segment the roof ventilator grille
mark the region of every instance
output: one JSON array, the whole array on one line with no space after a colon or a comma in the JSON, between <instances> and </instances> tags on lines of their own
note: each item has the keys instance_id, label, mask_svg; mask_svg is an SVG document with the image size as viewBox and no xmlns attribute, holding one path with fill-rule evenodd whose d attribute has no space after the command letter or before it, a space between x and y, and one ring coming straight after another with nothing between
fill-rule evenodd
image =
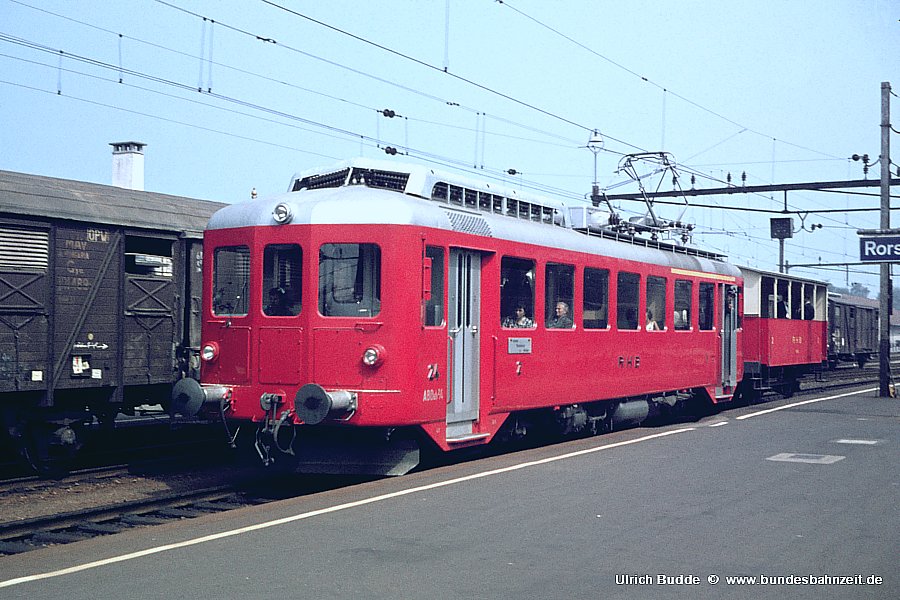
<instances>
[{"instance_id":1,"label":"roof ventilator grille","mask_svg":"<svg viewBox=\"0 0 900 600\"><path fill-rule=\"evenodd\" d=\"M296 181L292 189L295 192L304 189L310 190L328 188L334 188L343 186L346 182L350 169L348 168L335 172L324 174L308 176Z\"/></svg>"},{"instance_id":2,"label":"roof ventilator grille","mask_svg":"<svg viewBox=\"0 0 900 600\"><path fill-rule=\"evenodd\" d=\"M401 192L405 191L407 182L409 178L409 173L393 172L373 169L353 168L348 185L366 185L367 187L392 190Z\"/></svg>"},{"instance_id":3,"label":"roof ventilator grille","mask_svg":"<svg viewBox=\"0 0 900 600\"><path fill-rule=\"evenodd\" d=\"M364 185L368 187L392 190L401 192L405 191L406 185L409 177L409 173L393 172L373 169L357 168L349 168L331 173L307 176L296 181L291 191L310 190L341 187L347 185Z\"/></svg>"},{"instance_id":4,"label":"roof ventilator grille","mask_svg":"<svg viewBox=\"0 0 900 600\"><path fill-rule=\"evenodd\" d=\"M449 218L454 231L468 233L490 237L492 236L492 232L487 222L480 216L457 212L456 211L445 211Z\"/></svg>"}]
</instances>

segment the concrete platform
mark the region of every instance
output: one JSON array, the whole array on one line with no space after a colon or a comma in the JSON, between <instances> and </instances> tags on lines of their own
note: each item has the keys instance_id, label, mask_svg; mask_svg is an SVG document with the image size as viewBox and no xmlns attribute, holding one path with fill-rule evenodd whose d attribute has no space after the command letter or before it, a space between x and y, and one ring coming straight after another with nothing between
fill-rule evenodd
<instances>
[{"instance_id":1,"label":"concrete platform","mask_svg":"<svg viewBox=\"0 0 900 600\"><path fill-rule=\"evenodd\" d=\"M198 597L237 598L511 598L900 598L900 399L880 398L871 390L736 408L698 422L632 430L525 451L275 503L61 546L0 560L0 598L61 599Z\"/></svg>"}]
</instances>

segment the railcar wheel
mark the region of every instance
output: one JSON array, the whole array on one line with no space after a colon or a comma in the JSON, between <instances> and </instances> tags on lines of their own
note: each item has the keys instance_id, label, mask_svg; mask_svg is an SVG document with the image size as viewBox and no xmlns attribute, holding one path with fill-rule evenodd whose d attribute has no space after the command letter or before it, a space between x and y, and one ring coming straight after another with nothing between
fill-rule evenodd
<instances>
[{"instance_id":1,"label":"railcar wheel","mask_svg":"<svg viewBox=\"0 0 900 600\"><path fill-rule=\"evenodd\" d=\"M69 425L62 425L51 423L40 423L32 426L27 436L25 448L25 456L31 467L39 474L46 477L55 477L64 475L71 470L76 456L82 445L76 429Z\"/></svg>"},{"instance_id":2,"label":"railcar wheel","mask_svg":"<svg viewBox=\"0 0 900 600\"><path fill-rule=\"evenodd\" d=\"M58 422L44 421L19 415L11 419L11 415L6 415L5 426L11 445L22 461L35 472L46 477L60 476L70 471L74 460L82 444L78 423L66 421Z\"/></svg>"}]
</instances>

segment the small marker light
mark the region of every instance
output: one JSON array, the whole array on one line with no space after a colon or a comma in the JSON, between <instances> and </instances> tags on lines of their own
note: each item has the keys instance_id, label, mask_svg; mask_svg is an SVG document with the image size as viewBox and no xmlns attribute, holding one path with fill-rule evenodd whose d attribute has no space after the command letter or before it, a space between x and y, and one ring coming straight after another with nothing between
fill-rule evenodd
<instances>
[{"instance_id":1,"label":"small marker light","mask_svg":"<svg viewBox=\"0 0 900 600\"><path fill-rule=\"evenodd\" d=\"M215 360L218 356L219 351L217 345L213 343L209 343L202 347L200 355L202 360L206 362L211 362Z\"/></svg>"},{"instance_id":2,"label":"small marker light","mask_svg":"<svg viewBox=\"0 0 900 600\"><path fill-rule=\"evenodd\" d=\"M379 345L372 345L365 350L362 357L363 364L370 366L375 366L383 362L385 355L385 351L383 347Z\"/></svg>"},{"instance_id":3,"label":"small marker light","mask_svg":"<svg viewBox=\"0 0 900 600\"><path fill-rule=\"evenodd\" d=\"M277 204L272 213L274 221L279 224L285 224L290 222L293 216L290 207L284 202Z\"/></svg>"}]
</instances>

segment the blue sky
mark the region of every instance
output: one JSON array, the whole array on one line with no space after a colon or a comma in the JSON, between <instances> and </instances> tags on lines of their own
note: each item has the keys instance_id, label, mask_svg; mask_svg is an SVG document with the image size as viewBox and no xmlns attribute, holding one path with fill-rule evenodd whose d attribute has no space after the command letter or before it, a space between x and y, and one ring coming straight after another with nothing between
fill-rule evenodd
<instances>
[{"instance_id":1,"label":"blue sky","mask_svg":"<svg viewBox=\"0 0 900 600\"><path fill-rule=\"evenodd\" d=\"M294 172L357 156L428 163L525 188L542 189L575 203L591 191L594 157L585 146L594 128L606 139L597 163L599 184L614 193L636 191L616 169L623 153L665 150L681 165L682 186L721 187L729 172L736 182L745 171L748 185L862 178L862 165L848 157L867 152L874 163L880 152L880 85L885 80L900 94L900 0L694 1L481 0L277 1L147 0L97 1L0 0L0 169L110 184L110 142L132 140L146 143L146 190L231 202L247 198L254 187L263 195L284 192ZM735 263L777 270L778 244L769 239L768 214L691 207L685 217L698 225L694 244L728 254ZM799 233L787 243L786 259L792 263L857 261L858 229L878 226L878 213L811 214L804 223L823 223L821 231ZM789 194L790 208L804 211L878 206L878 197L798 192ZM796 272L846 285L855 281L877 291L877 268L850 267L849 272L804 269ZM782 194L705 198L697 202L726 207L781 208ZM382 149L390 145L409 155L388 157ZM661 217L675 218L681 210L660 207ZM636 204L621 204L625 216L641 210ZM900 98L892 96L892 114L900 114ZM898 135L892 135L893 155L900 156ZM389 120L379 112L385 108L399 115ZM877 181L880 166L874 166L868 176Z\"/></svg>"}]
</instances>

